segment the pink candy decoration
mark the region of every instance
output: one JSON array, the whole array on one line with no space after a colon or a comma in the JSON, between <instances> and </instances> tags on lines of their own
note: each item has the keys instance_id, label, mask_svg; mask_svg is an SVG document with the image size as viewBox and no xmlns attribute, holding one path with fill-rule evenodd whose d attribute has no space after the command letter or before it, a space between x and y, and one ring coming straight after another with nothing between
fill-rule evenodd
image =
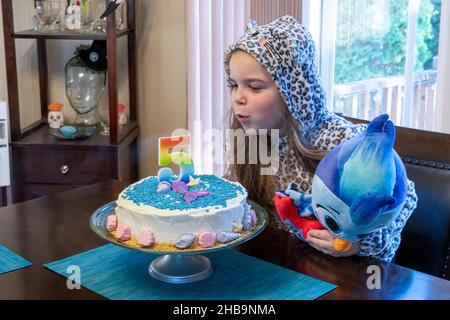
<instances>
[{"instance_id":1,"label":"pink candy decoration","mask_svg":"<svg viewBox=\"0 0 450 320\"><path fill-rule=\"evenodd\" d=\"M146 247L153 245L155 242L155 238L153 233L150 229L144 228L139 232L139 233L136 239L141 246Z\"/></svg>"},{"instance_id":2,"label":"pink candy decoration","mask_svg":"<svg viewBox=\"0 0 450 320\"><path fill-rule=\"evenodd\" d=\"M119 240L126 241L131 239L131 229L129 226L125 225L119 225L117 229L116 236Z\"/></svg>"},{"instance_id":3,"label":"pink candy decoration","mask_svg":"<svg viewBox=\"0 0 450 320\"><path fill-rule=\"evenodd\" d=\"M215 244L215 240L216 236L213 232L209 231L204 231L200 233L198 239L198 243L201 247L206 248L211 247Z\"/></svg>"},{"instance_id":4,"label":"pink candy decoration","mask_svg":"<svg viewBox=\"0 0 450 320\"><path fill-rule=\"evenodd\" d=\"M115 215L109 215L107 218L107 231L111 231L109 232L116 230L117 226L117 216Z\"/></svg>"}]
</instances>

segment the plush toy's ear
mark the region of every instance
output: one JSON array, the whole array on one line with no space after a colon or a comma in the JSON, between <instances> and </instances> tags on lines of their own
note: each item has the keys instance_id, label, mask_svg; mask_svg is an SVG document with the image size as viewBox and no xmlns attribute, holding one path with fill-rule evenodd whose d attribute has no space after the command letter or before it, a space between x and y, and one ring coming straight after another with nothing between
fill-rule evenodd
<instances>
[{"instance_id":1,"label":"plush toy's ear","mask_svg":"<svg viewBox=\"0 0 450 320\"><path fill-rule=\"evenodd\" d=\"M358 198L362 197L369 192L380 192L391 196L396 182L396 171L393 148L395 137L395 128L392 122L388 120L389 116L385 114L379 116L372 120L367 128L364 138L355 148L352 153L343 166L339 187L340 197L343 201L349 205L353 204Z\"/></svg>"},{"instance_id":2,"label":"plush toy's ear","mask_svg":"<svg viewBox=\"0 0 450 320\"><path fill-rule=\"evenodd\" d=\"M394 197L378 192L369 192L362 196L357 199L352 205L350 209L350 213L352 221L355 225L369 225L378 218L383 208L384 208L396 202Z\"/></svg>"}]
</instances>

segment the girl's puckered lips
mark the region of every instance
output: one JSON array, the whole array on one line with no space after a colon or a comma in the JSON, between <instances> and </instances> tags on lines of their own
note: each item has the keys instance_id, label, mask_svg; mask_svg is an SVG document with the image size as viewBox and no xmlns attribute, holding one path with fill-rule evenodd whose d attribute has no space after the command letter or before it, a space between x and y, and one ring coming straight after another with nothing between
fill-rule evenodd
<instances>
[{"instance_id":1,"label":"girl's puckered lips","mask_svg":"<svg viewBox=\"0 0 450 320\"><path fill-rule=\"evenodd\" d=\"M246 121L251 117L243 115L239 114L237 114L235 115L237 119L241 122L244 122Z\"/></svg>"}]
</instances>

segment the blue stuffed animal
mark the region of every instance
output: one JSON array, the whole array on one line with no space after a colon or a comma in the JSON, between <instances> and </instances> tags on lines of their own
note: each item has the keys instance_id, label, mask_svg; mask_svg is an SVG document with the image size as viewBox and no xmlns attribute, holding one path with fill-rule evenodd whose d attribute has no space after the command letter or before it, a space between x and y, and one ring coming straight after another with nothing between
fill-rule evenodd
<instances>
[{"instance_id":1,"label":"blue stuffed animal","mask_svg":"<svg viewBox=\"0 0 450 320\"><path fill-rule=\"evenodd\" d=\"M311 195L304 194L295 189L295 185L291 184L288 190L278 191L275 197L275 207L281 219L297 234L305 239L309 230L322 228L317 225L317 221L304 216L310 212L320 221L321 225L327 229L337 237L335 241L335 250L344 251L350 247L351 242L357 240L358 235L368 234L387 225L396 218L403 206L406 198L407 188L407 178L404 166L400 158L393 148L395 139L395 128L388 115L383 114L371 121L365 131L358 136L344 142L333 149L324 156L317 167L313 181Z\"/></svg>"}]
</instances>

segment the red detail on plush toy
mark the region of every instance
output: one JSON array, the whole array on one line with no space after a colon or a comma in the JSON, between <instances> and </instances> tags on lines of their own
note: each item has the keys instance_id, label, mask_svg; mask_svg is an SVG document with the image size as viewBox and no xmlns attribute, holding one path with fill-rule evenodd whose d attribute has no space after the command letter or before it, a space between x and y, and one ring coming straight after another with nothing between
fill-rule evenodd
<instances>
[{"instance_id":1,"label":"red detail on plush toy","mask_svg":"<svg viewBox=\"0 0 450 320\"><path fill-rule=\"evenodd\" d=\"M293 199L287 197L283 197L276 194L274 200L275 208L279 216L283 220L288 220L296 227L302 230L302 235L305 240L307 235L310 230L319 230L324 229L320 221L306 218L300 216L296 207L293 202Z\"/></svg>"}]
</instances>

